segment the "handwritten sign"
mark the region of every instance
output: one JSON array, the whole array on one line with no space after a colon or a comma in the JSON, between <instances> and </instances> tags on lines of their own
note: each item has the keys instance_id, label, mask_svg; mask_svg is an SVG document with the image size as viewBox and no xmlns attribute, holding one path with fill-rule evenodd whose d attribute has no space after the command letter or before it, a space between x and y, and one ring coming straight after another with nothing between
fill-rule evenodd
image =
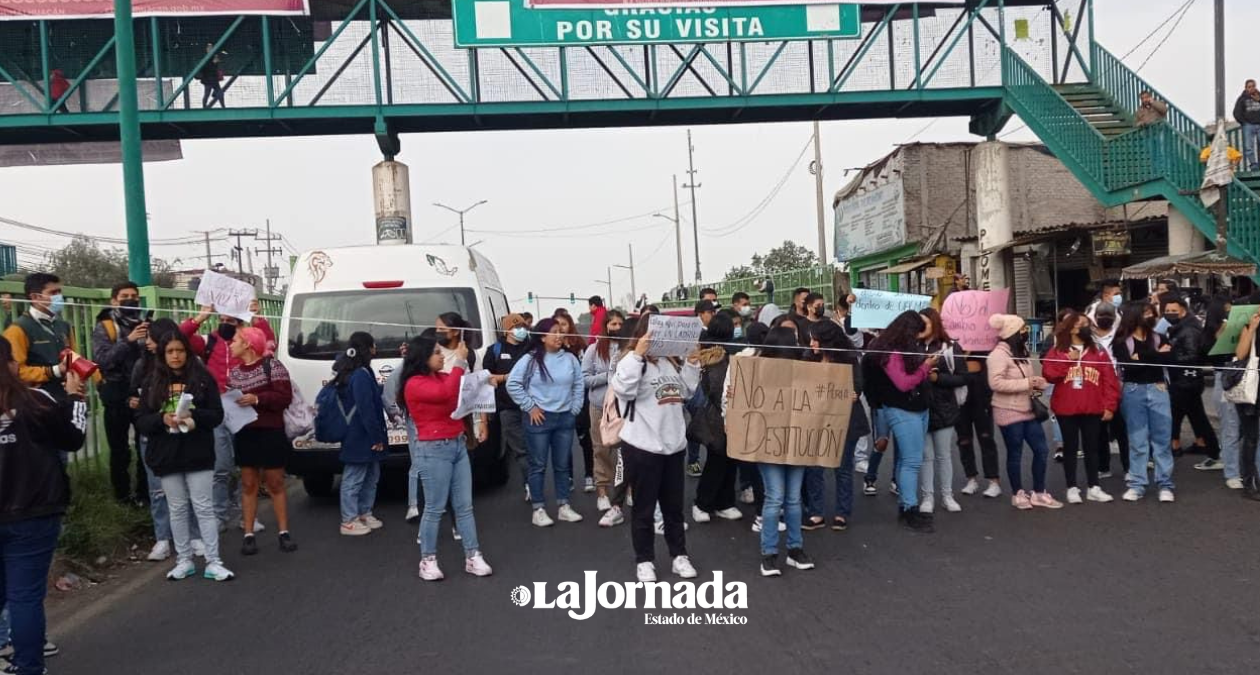
<instances>
[{"instance_id":1,"label":"handwritten sign","mask_svg":"<svg viewBox=\"0 0 1260 675\"><path fill-rule=\"evenodd\" d=\"M457 407L451 415L451 419L461 419L475 413L494 413L496 409L495 392L493 386L489 384L490 372L482 370L469 373L465 372L461 379L459 395Z\"/></svg>"},{"instance_id":2,"label":"handwritten sign","mask_svg":"<svg viewBox=\"0 0 1260 675\"><path fill-rule=\"evenodd\" d=\"M728 457L744 461L801 466L838 467L842 460L853 402L852 366L845 364L826 364L753 357L736 357L730 363L732 391L726 421Z\"/></svg>"},{"instance_id":3,"label":"handwritten sign","mask_svg":"<svg viewBox=\"0 0 1260 675\"><path fill-rule=\"evenodd\" d=\"M1234 354L1238 344L1242 330L1260 307L1260 305L1234 305L1228 318L1225 329L1209 352L1209 356L1225 354Z\"/></svg>"},{"instance_id":4,"label":"handwritten sign","mask_svg":"<svg viewBox=\"0 0 1260 675\"><path fill-rule=\"evenodd\" d=\"M852 308L852 325L856 328L869 328L884 329L899 315L907 311L916 311L929 307L932 301L932 296L897 293L867 289L855 289L856 304Z\"/></svg>"},{"instance_id":5,"label":"handwritten sign","mask_svg":"<svg viewBox=\"0 0 1260 675\"><path fill-rule=\"evenodd\" d=\"M703 330L703 326L698 317L684 317L661 315L651 315L649 319L649 331L651 335L651 343L647 354L651 357L684 357L696 349L699 338Z\"/></svg>"},{"instance_id":6,"label":"handwritten sign","mask_svg":"<svg viewBox=\"0 0 1260 675\"><path fill-rule=\"evenodd\" d=\"M951 293L946 299L941 310L942 323L949 336L959 342L963 349L970 351L990 351L997 345L998 337L997 330L990 327L989 320L992 315L1006 313L1009 297L1009 288L989 291L960 291Z\"/></svg>"},{"instance_id":7,"label":"handwritten sign","mask_svg":"<svg viewBox=\"0 0 1260 675\"><path fill-rule=\"evenodd\" d=\"M252 320L254 314L248 309L255 296L255 289L249 284L216 272L206 270L203 274L194 300L200 305L213 306L218 313L248 322Z\"/></svg>"}]
</instances>

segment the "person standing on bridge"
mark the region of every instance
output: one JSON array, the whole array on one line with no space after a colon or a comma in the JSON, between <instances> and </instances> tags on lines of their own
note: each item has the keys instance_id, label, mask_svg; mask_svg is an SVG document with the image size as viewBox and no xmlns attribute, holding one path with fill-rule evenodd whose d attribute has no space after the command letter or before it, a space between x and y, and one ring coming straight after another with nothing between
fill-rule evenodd
<instances>
[{"instance_id":1,"label":"person standing on bridge","mask_svg":"<svg viewBox=\"0 0 1260 675\"><path fill-rule=\"evenodd\" d=\"M509 375L507 385L509 393L525 415L524 421L526 440L529 450L529 488L533 512L532 521L536 527L549 527L555 523L546 512L545 480L547 465L551 463L559 520L566 522L579 522L584 518L570 506L569 500L572 487L572 446L577 416L584 407L584 383L579 360L564 347L570 334L561 323L553 319L543 319L535 329L541 336L532 352L518 361Z\"/></svg>"},{"instance_id":2,"label":"person standing on bridge","mask_svg":"<svg viewBox=\"0 0 1260 675\"><path fill-rule=\"evenodd\" d=\"M654 512L659 501L663 524L663 532L672 560L672 572L685 579L698 576L686 551L684 511L685 491L683 466L687 426L684 404L699 386L700 372L698 352L693 352L682 366L672 359L647 356L652 343L647 320L639 320L630 353L619 361L610 382L614 394L622 403L636 402L633 415L626 414L620 434L623 460L633 496L631 535L636 564L636 576L639 582L656 582Z\"/></svg>"},{"instance_id":3,"label":"person standing on bridge","mask_svg":"<svg viewBox=\"0 0 1260 675\"><path fill-rule=\"evenodd\" d=\"M468 348L466 343L459 343L450 362L437 347L437 330L428 329L408 344L400 376L402 384L398 397L398 406L406 411L416 431L416 450L425 499L419 538L421 553L418 576L425 581L437 581L445 578L437 562L437 548L442 515L449 500L465 556L465 571L475 576L488 576L493 573L480 552L472 504L472 477L463 421L451 418L458 405L461 378L468 368Z\"/></svg>"},{"instance_id":4,"label":"person standing on bridge","mask_svg":"<svg viewBox=\"0 0 1260 675\"><path fill-rule=\"evenodd\" d=\"M205 578L222 582L235 576L220 560L219 527L213 505L213 480L215 464L215 429L223 423L222 403L216 383L195 355L188 338L179 331L165 336L158 345L156 366L144 386L136 422L137 431L146 436L145 462L160 479L170 512L170 520L178 564L166 575L169 580L180 580L194 575L196 570L188 520L190 508L197 519L205 550Z\"/></svg>"},{"instance_id":5,"label":"person standing on bridge","mask_svg":"<svg viewBox=\"0 0 1260 675\"><path fill-rule=\"evenodd\" d=\"M197 78L203 85L203 108L211 108L217 100L221 108L225 108L224 93L221 84L223 77L219 54L214 54L207 62L198 73ZM206 44L206 54L213 54L213 44Z\"/></svg>"},{"instance_id":6,"label":"person standing on bridge","mask_svg":"<svg viewBox=\"0 0 1260 675\"><path fill-rule=\"evenodd\" d=\"M1257 146L1260 142L1260 92L1255 79L1247 79L1244 91L1237 100L1233 110L1234 119L1242 126L1243 140L1244 171L1250 172L1260 170L1260 156L1257 152Z\"/></svg>"}]
</instances>

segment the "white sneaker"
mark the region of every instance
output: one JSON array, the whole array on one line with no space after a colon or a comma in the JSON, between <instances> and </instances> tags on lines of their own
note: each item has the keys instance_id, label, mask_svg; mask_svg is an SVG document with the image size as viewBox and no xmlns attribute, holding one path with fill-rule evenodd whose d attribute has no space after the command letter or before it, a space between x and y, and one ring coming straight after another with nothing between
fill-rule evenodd
<instances>
[{"instance_id":1,"label":"white sneaker","mask_svg":"<svg viewBox=\"0 0 1260 675\"><path fill-rule=\"evenodd\" d=\"M965 486L962 488L961 493L969 496L974 494L979 491L980 487L979 482L974 478L970 478Z\"/></svg>"},{"instance_id":2,"label":"white sneaker","mask_svg":"<svg viewBox=\"0 0 1260 675\"><path fill-rule=\"evenodd\" d=\"M354 520L348 523L342 523L340 527L340 534L346 536L362 536L370 534L372 531L368 526L359 520Z\"/></svg>"},{"instance_id":3,"label":"white sneaker","mask_svg":"<svg viewBox=\"0 0 1260 675\"><path fill-rule=\"evenodd\" d=\"M755 501L755 496L752 488L749 487L742 490L739 495L739 502L746 504L753 504Z\"/></svg>"},{"instance_id":4,"label":"white sneaker","mask_svg":"<svg viewBox=\"0 0 1260 675\"><path fill-rule=\"evenodd\" d=\"M409 523L414 523L420 518L421 514L418 506L410 506L407 511L405 517L405 521Z\"/></svg>"},{"instance_id":5,"label":"white sneaker","mask_svg":"<svg viewBox=\"0 0 1260 675\"><path fill-rule=\"evenodd\" d=\"M598 523L601 528L610 528L623 523L625 520L621 508L614 506L605 512Z\"/></svg>"},{"instance_id":6,"label":"white sneaker","mask_svg":"<svg viewBox=\"0 0 1260 675\"><path fill-rule=\"evenodd\" d=\"M655 582L657 579L654 563L648 562L644 562L642 563L638 563L636 570L636 577L639 582Z\"/></svg>"},{"instance_id":7,"label":"white sneaker","mask_svg":"<svg viewBox=\"0 0 1260 675\"><path fill-rule=\"evenodd\" d=\"M604 512L608 511L611 507L611 502L608 496L602 496L597 499L597 508L600 512Z\"/></svg>"},{"instance_id":8,"label":"white sneaker","mask_svg":"<svg viewBox=\"0 0 1260 675\"><path fill-rule=\"evenodd\" d=\"M555 524L544 508L540 508L533 511L532 524L537 527L549 527Z\"/></svg>"},{"instance_id":9,"label":"white sneaker","mask_svg":"<svg viewBox=\"0 0 1260 675\"><path fill-rule=\"evenodd\" d=\"M459 532L457 527L452 526L452 536L455 541L461 541L462 537Z\"/></svg>"},{"instance_id":10,"label":"white sneaker","mask_svg":"<svg viewBox=\"0 0 1260 675\"><path fill-rule=\"evenodd\" d=\"M693 506L692 515L694 522L701 523L707 523L711 521L711 515L695 506Z\"/></svg>"},{"instance_id":11,"label":"white sneaker","mask_svg":"<svg viewBox=\"0 0 1260 675\"><path fill-rule=\"evenodd\" d=\"M991 481L986 489L982 493L985 498L996 498L1002 496L1002 489L998 481Z\"/></svg>"},{"instance_id":12,"label":"white sneaker","mask_svg":"<svg viewBox=\"0 0 1260 675\"><path fill-rule=\"evenodd\" d=\"M624 503L626 507L632 507L634 502L632 493L628 492L625 497Z\"/></svg>"},{"instance_id":13,"label":"white sneaker","mask_svg":"<svg viewBox=\"0 0 1260 675\"><path fill-rule=\"evenodd\" d=\"M1161 489L1159 495L1159 502L1164 503L1175 503L1175 495L1173 491L1168 489Z\"/></svg>"},{"instance_id":14,"label":"white sneaker","mask_svg":"<svg viewBox=\"0 0 1260 675\"><path fill-rule=\"evenodd\" d=\"M581 522L583 520L583 516L578 513L568 504L559 506L557 518L561 521L573 523Z\"/></svg>"},{"instance_id":15,"label":"white sneaker","mask_svg":"<svg viewBox=\"0 0 1260 675\"><path fill-rule=\"evenodd\" d=\"M372 530L377 530L384 527L384 523L373 515L369 513L369 514L360 517L359 521Z\"/></svg>"},{"instance_id":16,"label":"white sneaker","mask_svg":"<svg viewBox=\"0 0 1260 675\"><path fill-rule=\"evenodd\" d=\"M934 499L926 499L920 501L919 508L919 513L932 514L934 511Z\"/></svg>"},{"instance_id":17,"label":"white sneaker","mask_svg":"<svg viewBox=\"0 0 1260 675\"><path fill-rule=\"evenodd\" d=\"M219 582L226 581L233 579L235 575L218 561L207 565L203 574L204 578Z\"/></svg>"},{"instance_id":18,"label":"white sneaker","mask_svg":"<svg viewBox=\"0 0 1260 675\"><path fill-rule=\"evenodd\" d=\"M763 520L762 516L758 515L754 517L754 521L751 527L751 531L755 533L760 533L762 530Z\"/></svg>"},{"instance_id":19,"label":"white sneaker","mask_svg":"<svg viewBox=\"0 0 1260 675\"><path fill-rule=\"evenodd\" d=\"M584 482L583 493L591 493L596 491L596 486L593 477L586 477Z\"/></svg>"},{"instance_id":20,"label":"white sneaker","mask_svg":"<svg viewBox=\"0 0 1260 675\"><path fill-rule=\"evenodd\" d=\"M524 487L524 501L528 503L532 501L531 496L531 491L527 483Z\"/></svg>"},{"instance_id":21,"label":"white sneaker","mask_svg":"<svg viewBox=\"0 0 1260 675\"><path fill-rule=\"evenodd\" d=\"M204 559L206 556L206 547L204 541L201 539L192 539L190 543L193 550L194 556L200 557Z\"/></svg>"},{"instance_id":22,"label":"white sneaker","mask_svg":"<svg viewBox=\"0 0 1260 675\"><path fill-rule=\"evenodd\" d=\"M960 505L952 495L942 496L941 501L946 511L953 513L961 512L962 510Z\"/></svg>"},{"instance_id":23,"label":"white sneaker","mask_svg":"<svg viewBox=\"0 0 1260 675\"><path fill-rule=\"evenodd\" d=\"M445 578L437 562L436 556L428 556L421 559L419 566L419 576L422 580L431 581L439 581Z\"/></svg>"},{"instance_id":24,"label":"white sneaker","mask_svg":"<svg viewBox=\"0 0 1260 675\"><path fill-rule=\"evenodd\" d=\"M165 576L169 580L181 580L195 575L197 570L192 560L185 560L177 562L176 566Z\"/></svg>"},{"instance_id":25,"label":"white sneaker","mask_svg":"<svg viewBox=\"0 0 1260 675\"><path fill-rule=\"evenodd\" d=\"M169 541L164 540L156 542L147 556L145 560L156 562L163 561L169 558L171 554L171 546Z\"/></svg>"},{"instance_id":26,"label":"white sneaker","mask_svg":"<svg viewBox=\"0 0 1260 675\"><path fill-rule=\"evenodd\" d=\"M478 577L484 577L492 575L492 569L484 559L484 557L479 552L468 558L466 558L465 572Z\"/></svg>"},{"instance_id":27,"label":"white sneaker","mask_svg":"<svg viewBox=\"0 0 1260 675\"><path fill-rule=\"evenodd\" d=\"M1070 504L1082 504L1083 502L1080 489L1077 487L1072 487L1067 489L1067 502Z\"/></svg>"},{"instance_id":28,"label":"white sneaker","mask_svg":"<svg viewBox=\"0 0 1260 675\"><path fill-rule=\"evenodd\" d=\"M1231 478L1225 481L1225 483L1227 488L1233 490L1239 490L1243 489L1244 485L1243 481L1239 478Z\"/></svg>"},{"instance_id":29,"label":"white sneaker","mask_svg":"<svg viewBox=\"0 0 1260 675\"><path fill-rule=\"evenodd\" d=\"M697 577L697 573L686 554L673 558L672 569L673 573L684 579L689 579Z\"/></svg>"},{"instance_id":30,"label":"white sneaker","mask_svg":"<svg viewBox=\"0 0 1260 675\"><path fill-rule=\"evenodd\" d=\"M1134 489L1130 488L1122 495L1122 500L1129 502L1136 502L1141 500L1144 496L1143 494Z\"/></svg>"},{"instance_id":31,"label":"white sneaker","mask_svg":"<svg viewBox=\"0 0 1260 675\"><path fill-rule=\"evenodd\" d=\"M663 520L656 520L654 523L654 530L657 535L664 535L664 524ZM689 523L684 522L684 531L689 530Z\"/></svg>"},{"instance_id":32,"label":"white sneaker","mask_svg":"<svg viewBox=\"0 0 1260 675\"><path fill-rule=\"evenodd\" d=\"M1102 503L1109 503L1115 500L1114 498L1103 490L1100 486L1092 486L1087 492L1086 499L1090 501Z\"/></svg>"},{"instance_id":33,"label":"white sneaker","mask_svg":"<svg viewBox=\"0 0 1260 675\"><path fill-rule=\"evenodd\" d=\"M714 515L720 518L733 521L742 519L742 512L738 509L734 507L731 507L717 511Z\"/></svg>"}]
</instances>

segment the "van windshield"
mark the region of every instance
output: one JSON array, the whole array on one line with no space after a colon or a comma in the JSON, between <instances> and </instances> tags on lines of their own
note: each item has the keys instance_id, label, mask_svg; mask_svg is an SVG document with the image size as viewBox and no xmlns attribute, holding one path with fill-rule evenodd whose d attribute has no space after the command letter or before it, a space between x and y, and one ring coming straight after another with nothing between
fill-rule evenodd
<instances>
[{"instance_id":1,"label":"van windshield","mask_svg":"<svg viewBox=\"0 0 1260 675\"><path fill-rule=\"evenodd\" d=\"M293 298L288 335L290 358L332 361L347 348L349 336L356 331L366 331L375 338L378 358L396 358L400 357L399 346L433 326L441 313L454 312L460 314L473 328L466 337L471 348L481 347L480 318L474 290L470 288L417 288L389 290L361 290L297 295Z\"/></svg>"}]
</instances>

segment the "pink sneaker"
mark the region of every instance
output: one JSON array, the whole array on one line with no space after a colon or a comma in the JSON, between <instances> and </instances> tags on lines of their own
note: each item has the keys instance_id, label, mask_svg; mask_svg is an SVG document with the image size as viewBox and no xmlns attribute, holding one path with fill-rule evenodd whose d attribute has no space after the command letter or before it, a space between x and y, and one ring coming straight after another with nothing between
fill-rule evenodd
<instances>
[{"instance_id":1,"label":"pink sneaker","mask_svg":"<svg viewBox=\"0 0 1260 675\"><path fill-rule=\"evenodd\" d=\"M439 581L444 579L444 575L440 569L435 555L422 558L419 567L419 577L424 580L429 581Z\"/></svg>"},{"instance_id":2,"label":"pink sneaker","mask_svg":"<svg viewBox=\"0 0 1260 675\"><path fill-rule=\"evenodd\" d=\"M1023 490L1020 490L1012 496L1012 505L1016 508L1022 510L1028 510L1033 508L1033 506L1028 493Z\"/></svg>"},{"instance_id":3,"label":"pink sneaker","mask_svg":"<svg viewBox=\"0 0 1260 675\"><path fill-rule=\"evenodd\" d=\"M1053 509L1058 509L1063 508L1064 504L1055 499L1049 492L1042 492L1038 493L1034 492L1031 497L1031 502L1032 506Z\"/></svg>"}]
</instances>

